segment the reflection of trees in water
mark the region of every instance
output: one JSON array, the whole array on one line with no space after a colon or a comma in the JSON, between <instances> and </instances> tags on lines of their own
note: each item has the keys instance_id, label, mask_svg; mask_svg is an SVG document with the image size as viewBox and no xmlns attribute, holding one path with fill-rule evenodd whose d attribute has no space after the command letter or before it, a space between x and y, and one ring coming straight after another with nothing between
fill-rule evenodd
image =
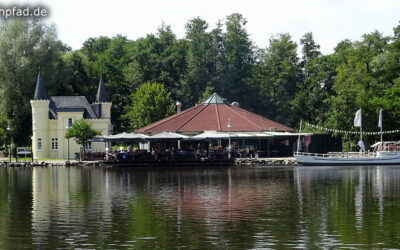
<instances>
[{"instance_id":1,"label":"reflection of trees in water","mask_svg":"<svg viewBox=\"0 0 400 250\"><path fill-rule=\"evenodd\" d=\"M294 174L299 199L301 219L300 223L303 227L303 231L307 232L306 238L309 243L319 247L329 244L340 246L358 244L369 247L393 247L398 246L400 233L397 229L400 222L399 199L400 169L391 166L383 167L372 166L368 167L326 167L322 168L300 167L295 169Z\"/></svg>"},{"instance_id":2,"label":"reflection of trees in water","mask_svg":"<svg viewBox=\"0 0 400 250\"><path fill-rule=\"evenodd\" d=\"M31 238L31 212L30 212L32 204L31 187L31 173L30 169L22 169L2 167L0 169L0 249L13 249L30 248L32 244Z\"/></svg>"}]
</instances>

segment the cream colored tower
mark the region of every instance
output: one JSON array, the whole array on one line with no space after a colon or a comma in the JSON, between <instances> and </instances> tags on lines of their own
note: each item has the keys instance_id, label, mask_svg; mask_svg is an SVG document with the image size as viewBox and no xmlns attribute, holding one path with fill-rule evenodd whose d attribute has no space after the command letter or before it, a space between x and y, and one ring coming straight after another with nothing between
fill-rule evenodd
<instances>
[{"instance_id":1,"label":"cream colored tower","mask_svg":"<svg viewBox=\"0 0 400 250\"><path fill-rule=\"evenodd\" d=\"M49 107L50 101L46 93L44 86L43 80L39 71L34 97L33 100L30 101L32 109L32 130L33 134L32 139L32 147L33 155L35 159L42 158L48 158L49 147L49 143L47 143L49 140Z\"/></svg>"}]
</instances>

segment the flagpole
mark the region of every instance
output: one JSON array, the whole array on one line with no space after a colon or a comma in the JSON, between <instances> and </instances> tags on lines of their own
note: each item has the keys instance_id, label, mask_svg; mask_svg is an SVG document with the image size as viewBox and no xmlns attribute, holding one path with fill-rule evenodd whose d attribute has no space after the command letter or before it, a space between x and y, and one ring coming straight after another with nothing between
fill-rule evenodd
<instances>
[{"instance_id":1,"label":"flagpole","mask_svg":"<svg viewBox=\"0 0 400 250\"><path fill-rule=\"evenodd\" d=\"M300 122L300 126L298 139L297 146L297 155L299 153L300 141L300 136L302 128L302 119Z\"/></svg>"},{"instance_id":2,"label":"flagpole","mask_svg":"<svg viewBox=\"0 0 400 250\"><path fill-rule=\"evenodd\" d=\"M383 131L381 130L383 130L382 126L383 128L382 110L381 108L380 110L379 122L380 128L381 141L381 145L382 145L383 139Z\"/></svg>"},{"instance_id":3,"label":"flagpole","mask_svg":"<svg viewBox=\"0 0 400 250\"><path fill-rule=\"evenodd\" d=\"M362 141L362 110L360 107L360 141Z\"/></svg>"}]
</instances>

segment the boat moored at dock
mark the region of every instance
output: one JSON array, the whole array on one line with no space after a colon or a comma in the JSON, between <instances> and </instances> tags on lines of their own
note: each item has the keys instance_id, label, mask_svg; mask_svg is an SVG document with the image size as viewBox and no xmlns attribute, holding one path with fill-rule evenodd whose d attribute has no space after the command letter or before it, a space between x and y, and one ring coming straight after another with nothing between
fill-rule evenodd
<instances>
[{"instance_id":1,"label":"boat moored at dock","mask_svg":"<svg viewBox=\"0 0 400 250\"><path fill-rule=\"evenodd\" d=\"M400 165L400 142L388 141L384 142L379 142L372 145L373 151L363 152L333 152L325 154L321 154L300 152L295 152L294 155L299 164L303 165L312 166L321 166L348 165Z\"/></svg>"}]
</instances>

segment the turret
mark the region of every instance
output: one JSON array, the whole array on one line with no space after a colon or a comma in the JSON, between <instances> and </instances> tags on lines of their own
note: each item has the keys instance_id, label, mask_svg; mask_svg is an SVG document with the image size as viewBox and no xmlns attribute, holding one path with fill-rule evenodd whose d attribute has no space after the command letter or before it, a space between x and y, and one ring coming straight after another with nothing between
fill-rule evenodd
<instances>
[{"instance_id":1,"label":"turret","mask_svg":"<svg viewBox=\"0 0 400 250\"><path fill-rule=\"evenodd\" d=\"M32 142L32 147L34 158L48 158L47 151L48 153L49 141L48 129L49 123L48 121L49 117L49 107L50 101L47 95L42 77L39 70L38 77L35 92L33 99L30 101L32 109L32 129L33 133Z\"/></svg>"},{"instance_id":2,"label":"turret","mask_svg":"<svg viewBox=\"0 0 400 250\"><path fill-rule=\"evenodd\" d=\"M111 109L112 103L108 101L108 98L106 93L105 82L103 76L104 75L101 75L98 87L96 98L96 104L100 104L99 117L100 118L111 118Z\"/></svg>"}]
</instances>

